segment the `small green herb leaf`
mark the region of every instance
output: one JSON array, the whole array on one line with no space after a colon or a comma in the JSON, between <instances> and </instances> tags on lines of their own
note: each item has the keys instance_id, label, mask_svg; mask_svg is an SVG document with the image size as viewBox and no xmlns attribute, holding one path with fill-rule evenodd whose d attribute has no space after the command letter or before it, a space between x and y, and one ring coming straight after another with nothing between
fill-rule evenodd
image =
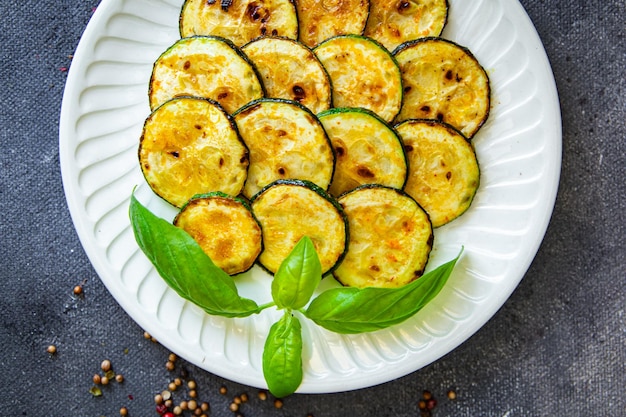
<instances>
[{"instance_id":1,"label":"small green herb leaf","mask_svg":"<svg viewBox=\"0 0 626 417\"><path fill-rule=\"evenodd\" d=\"M240 297L234 282L230 276L214 264L192 237L183 230L156 216L140 203L132 194L130 208L130 218L137 243L156 269L165 282L182 297L194 303L210 314L228 317L244 317L258 312L262 309L252 300Z\"/></svg>"},{"instance_id":2,"label":"small green herb leaf","mask_svg":"<svg viewBox=\"0 0 626 417\"><path fill-rule=\"evenodd\" d=\"M446 282L460 256L460 252L457 257L407 285L396 289L378 288L338 288L325 291L313 300L305 312L305 316L312 320L319 325L334 332L347 334L368 332L378 330L400 323L412 316L437 295Z\"/></svg>"},{"instance_id":3,"label":"small green herb leaf","mask_svg":"<svg viewBox=\"0 0 626 417\"><path fill-rule=\"evenodd\" d=\"M316 288L322 279L322 269L320 261L310 237L305 236L298 242L288 256L284 259L276 273L272 282L272 297L278 308L288 308L296 310L302 308L307 304Z\"/></svg>"},{"instance_id":4,"label":"small green herb leaf","mask_svg":"<svg viewBox=\"0 0 626 417\"><path fill-rule=\"evenodd\" d=\"M302 346L301 325L298 319L292 315L290 311L285 310L285 313L280 320L271 327L264 347L262 362L264 377L272 394L278 398L282 398L294 393L301 383L303 378L302 361Z\"/></svg>"}]
</instances>

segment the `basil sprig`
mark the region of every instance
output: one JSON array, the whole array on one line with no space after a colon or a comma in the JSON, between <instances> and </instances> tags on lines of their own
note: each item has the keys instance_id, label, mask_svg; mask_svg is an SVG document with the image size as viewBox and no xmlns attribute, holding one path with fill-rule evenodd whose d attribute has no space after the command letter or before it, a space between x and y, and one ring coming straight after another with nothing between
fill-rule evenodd
<instances>
[{"instance_id":1,"label":"basil sprig","mask_svg":"<svg viewBox=\"0 0 626 417\"><path fill-rule=\"evenodd\" d=\"M347 334L369 332L390 327L411 317L436 296L445 284L461 254L411 283L402 287L393 289L377 288L336 288L325 291L309 302L322 278L320 261L310 237L303 237L283 261L273 278L271 291L273 302L260 306L252 300L239 296L234 280L213 263L191 236L181 229L154 215L131 195L130 218L137 243L168 285L182 297L201 307L209 314L230 317L245 317L272 306L284 310L283 316L271 326L264 347L262 360L264 377L271 393L277 397L284 397L295 392L303 379L302 358L303 343L300 319L293 314L301 314L323 327L334 332Z\"/></svg>"}]
</instances>

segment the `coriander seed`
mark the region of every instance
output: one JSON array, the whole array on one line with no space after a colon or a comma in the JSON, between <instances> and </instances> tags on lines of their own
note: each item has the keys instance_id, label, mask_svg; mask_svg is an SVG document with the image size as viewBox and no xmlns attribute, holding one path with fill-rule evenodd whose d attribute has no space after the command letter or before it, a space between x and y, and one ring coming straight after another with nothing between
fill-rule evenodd
<instances>
[{"instance_id":1,"label":"coriander seed","mask_svg":"<svg viewBox=\"0 0 626 417\"><path fill-rule=\"evenodd\" d=\"M261 391L258 392L258 398L263 401L267 400L267 394L266 392L261 390Z\"/></svg>"},{"instance_id":2,"label":"coriander seed","mask_svg":"<svg viewBox=\"0 0 626 417\"><path fill-rule=\"evenodd\" d=\"M274 407L277 409L281 409L283 406L283 401L280 399L275 399L274 403Z\"/></svg>"},{"instance_id":3,"label":"coriander seed","mask_svg":"<svg viewBox=\"0 0 626 417\"><path fill-rule=\"evenodd\" d=\"M456 398L456 392L453 390L449 390L447 394L448 398L451 400L455 400Z\"/></svg>"},{"instance_id":4,"label":"coriander seed","mask_svg":"<svg viewBox=\"0 0 626 417\"><path fill-rule=\"evenodd\" d=\"M164 400L163 401L163 396L160 394L156 394L154 400L157 405L162 404Z\"/></svg>"},{"instance_id":5,"label":"coriander seed","mask_svg":"<svg viewBox=\"0 0 626 417\"><path fill-rule=\"evenodd\" d=\"M197 408L197 402L194 400L189 400L187 404L188 409L193 411L194 410Z\"/></svg>"},{"instance_id":6,"label":"coriander seed","mask_svg":"<svg viewBox=\"0 0 626 417\"><path fill-rule=\"evenodd\" d=\"M56 354L57 350L56 346L52 344L48 346L46 350L49 354Z\"/></svg>"},{"instance_id":7,"label":"coriander seed","mask_svg":"<svg viewBox=\"0 0 626 417\"><path fill-rule=\"evenodd\" d=\"M193 380L189 380L187 386L188 384L188 388L194 390L192 389L196 389L197 386L195 381Z\"/></svg>"},{"instance_id":8,"label":"coriander seed","mask_svg":"<svg viewBox=\"0 0 626 417\"><path fill-rule=\"evenodd\" d=\"M101 376L98 374L94 374L93 378L92 379L94 384L98 385L101 384Z\"/></svg>"},{"instance_id":9,"label":"coriander seed","mask_svg":"<svg viewBox=\"0 0 626 417\"><path fill-rule=\"evenodd\" d=\"M115 377L116 382L121 383L124 381L124 378L122 374L117 374Z\"/></svg>"},{"instance_id":10,"label":"coriander seed","mask_svg":"<svg viewBox=\"0 0 626 417\"><path fill-rule=\"evenodd\" d=\"M167 370L172 371L174 370L175 366L174 362L170 361L167 361L165 366Z\"/></svg>"},{"instance_id":11,"label":"coriander seed","mask_svg":"<svg viewBox=\"0 0 626 417\"><path fill-rule=\"evenodd\" d=\"M122 407L120 410L120 415L123 416L127 416L128 414L128 409L126 407Z\"/></svg>"},{"instance_id":12,"label":"coriander seed","mask_svg":"<svg viewBox=\"0 0 626 417\"><path fill-rule=\"evenodd\" d=\"M101 367L102 371L106 372L110 370L111 368L111 364L110 360L104 360L103 362L102 360Z\"/></svg>"}]
</instances>

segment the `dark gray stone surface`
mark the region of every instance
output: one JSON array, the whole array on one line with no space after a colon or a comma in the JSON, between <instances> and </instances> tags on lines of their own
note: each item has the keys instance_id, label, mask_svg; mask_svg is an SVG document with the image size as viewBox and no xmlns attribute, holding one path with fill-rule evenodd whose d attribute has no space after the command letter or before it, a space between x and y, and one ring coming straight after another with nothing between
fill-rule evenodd
<instances>
[{"instance_id":1,"label":"dark gray stone surface","mask_svg":"<svg viewBox=\"0 0 626 417\"><path fill-rule=\"evenodd\" d=\"M521 284L499 312L473 337L442 359L401 379L368 389L329 395L295 395L286 399L281 411L255 397L257 390L213 376L179 360L176 374L184 368L199 384L199 397L211 403L213 416L229 416L228 405L234 394L247 392L252 399L240 409L244 416L267 416L418 416L418 402L424 389L431 391L438 400L433 416L511 417L522 416L626 416L626 322L625 317L626 251L624 228L626 115L625 92L626 45L624 0L522 0L547 50L559 90L563 122L563 160L561 182L553 216L541 248ZM121 406L128 406L131 416L155 416L153 395L165 388L172 376L164 367L169 351L143 338L143 332L116 303L94 272L77 238L66 206L59 168L58 131L62 92L73 53L97 0L3 0L0 4L0 92L0 283L0 374L4 380L0 392L0 415L29 416L116 416ZM125 375L126 382L105 387L102 397L94 398L88 390L103 358L112 359L115 369ZM84 282L84 297L74 297L71 288ZM445 398L449 388L458 392L455 402ZM58 346L55 356L45 353L49 343ZM230 390L225 397L217 392L222 384Z\"/></svg>"}]
</instances>

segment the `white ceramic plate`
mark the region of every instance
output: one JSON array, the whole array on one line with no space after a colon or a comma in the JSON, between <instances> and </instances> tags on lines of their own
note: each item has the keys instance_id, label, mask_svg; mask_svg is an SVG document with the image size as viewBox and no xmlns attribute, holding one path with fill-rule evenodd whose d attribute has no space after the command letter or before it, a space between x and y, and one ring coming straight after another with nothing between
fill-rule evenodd
<instances>
[{"instance_id":1,"label":"white ceramic plate","mask_svg":"<svg viewBox=\"0 0 626 417\"><path fill-rule=\"evenodd\" d=\"M450 19L443 36L471 49L490 75L493 94L491 117L473 140L482 171L481 185L470 210L456 221L436 230L430 269L454 257L464 244L465 252L444 290L415 317L393 328L369 334L346 336L325 331L303 317L304 357L304 378L299 393L325 393L356 389L383 383L417 370L449 352L477 331L504 303L528 269L544 235L556 196L561 162L561 120L557 94L551 69L538 35L518 0L450 0ZM93 16L76 51L68 79L61 112L60 139L61 168L68 204L78 235L97 273L121 306L140 325L172 351L212 373L250 386L265 387L261 366L262 347L270 324L282 314L271 308L256 316L240 320L208 316L168 288L135 244L128 217L129 196L136 185L138 199L157 214L170 220L176 212L152 193L142 177L137 161L137 147L142 125L149 112L147 89L153 61L179 37L177 26L181 0L104 0ZM270 301L269 277L257 268L237 279L241 294L262 303ZM332 279L322 285L333 286Z\"/></svg>"}]
</instances>

